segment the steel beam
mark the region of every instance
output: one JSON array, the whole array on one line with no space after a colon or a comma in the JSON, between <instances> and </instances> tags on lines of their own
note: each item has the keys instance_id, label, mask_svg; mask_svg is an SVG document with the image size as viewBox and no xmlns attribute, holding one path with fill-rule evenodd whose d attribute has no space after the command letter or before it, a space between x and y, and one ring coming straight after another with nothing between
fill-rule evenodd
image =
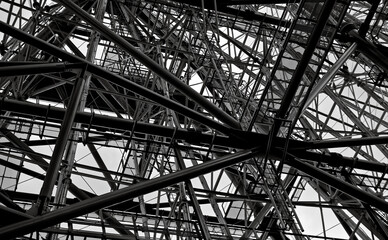
<instances>
[{"instance_id":1,"label":"steel beam","mask_svg":"<svg viewBox=\"0 0 388 240\"><path fill-rule=\"evenodd\" d=\"M187 4L200 8L203 8L209 10L216 10L225 14L238 17L244 19L252 21L253 20L260 22L277 25L285 27L289 27L291 25L290 21L289 21L274 17L265 15L265 14L256 13L252 11L246 10L242 11L238 8L226 7L230 4L236 5L233 3L236 1L228 1L224 3L224 1L213 1L191 0L173 0L176 2ZM283 0L274 0L277 2L271 2L271 4L278 2L285 1ZM264 1L255 1L256 4L260 4L260 2L266 2Z\"/></svg>"},{"instance_id":2,"label":"steel beam","mask_svg":"<svg viewBox=\"0 0 388 240\"><path fill-rule=\"evenodd\" d=\"M62 72L67 71L71 69L78 69L82 68L86 65L84 64L70 63L62 62L64 63L50 63L32 64L18 65L20 64L13 66L0 66L0 77L11 76L16 76L25 75L36 74L51 73Z\"/></svg>"},{"instance_id":3,"label":"steel beam","mask_svg":"<svg viewBox=\"0 0 388 240\"><path fill-rule=\"evenodd\" d=\"M65 239L99 239L120 240L147 240L144 238L139 238L135 236L121 235L114 234L110 233L106 233L102 234L101 232L96 231L96 232L84 230L66 229L50 228L48 228L43 230L40 232L62 235L71 236ZM64 236L59 236L61 237L56 239L60 239Z\"/></svg>"},{"instance_id":4,"label":"steel beam","mask_svg":"<svg viewBox=\"0 0 388 240\"><path fill-rule=\"evenodd\" d=\"M190 180L186 180L185 183L188 188L187 192L192 202L193 206L193 207L198 218L199 224L199 226L205 240L210 239L211 239L211 237L201 208ZM176 156L176 160L180 169L186 169L186 167L183 158L179 149L178 150L176 145L175 143L173 149L174 151Z\"/></svg>"},{"instance_id":5,"label":"steel beam","mask_svg":"<svg viewBox=\"0 0 388 240\"><path fill-rule=\"evenodd\" d=\"M97 150L94 144L88 143L87 146L89 149L100 169L104 171L102 172L108 183L112 191L117 189L117 185L115 184L113 179L111 175L107 172L106 171L108 170L103 160Z\"/></svg>"},{"instance_id":6,"label":"steel beam","mask_svg":"<svg viewBox=\"0 0 388 240\"><path fill-rule=\"evenodd\" d=\"M308 40L306 49L304 51L301 59L297 66L295 71L290 81L290 83L285 93L280 106L276 114L276 119L273 126L274 136L276 136L281 126L282 122L290 106L298 88L300 83L302 80L306 69L313 54L327 21L331 15L331 12L335 4L335 1L325 1L316 24L313 31L310 36Z\"/></svg>"},{"instance_id":7,"label":"steel beam","mask_svg":"<svg viewBox=\"0 0 388 240\"><path fill-rule=\"evenodd\" d=\"M387 172L388 165L384 163L376 162L369 161L356 158L345 157L340 154L336 153L325 153L321 154L313 152L305 151L293 150L288 152L297 157L305 160L316 162L326 163L330 166L335 167L350 167L358 169L367 170L376 172L383 173Z\"/></svg>"},{"instance_id":8,"label":"steel beam","mask_svg":"<svg viewBox=\"0 0 388 240\"><path fill-rule=\"evenodd\" d=\"M22 149L20 150L37 163L37 165L43 169L43 170L47 171L49 165L42 157L37 154L34 154L34 151L27 145L23 142L7 129L0 129L1 133L13 144ZM106 221L111 224L114 229L119 233L128 236L132 236L133 234L124 228L119 221L112 217L109 213L103 212L103 215ZM46 178L42 175L27 169L23 168L21 169L16 166L12 166L12 163L7 162L3 162L4 165L39 179L43 180ZM85 192L80 189L74 184L70 183L69 187L69 191L80 200L84 200L90 198Z\"/></svg>"},{"instance_id":9,"label":"steel beam","mask_svg":"<svg viewBox=\"0 0 388 240\"><path fill-rule=\"evenodd\" d=\"M17 223L24 220L29 219L33 219L33 216L32 216L28 214L14 209L8 208L2 205L0 205L0 213L3 217L0 221L2 225L5 224Z\"/></svg>"},{"instance_id":10,"label":"steel beam","mask_svg":"<svg viewBox=\"0 0 388 240\"><path fill-rule=\"evenodd\" d=\"M136 48L123 38L115 33L101 22L100 22L93 17L77 5L71 1L63 0L56 0L67 8L72 10L76 15L89 24L96 30L98 31L109 40L113 42L119 46L124 50L130 54L136 59L142 63L152 71L161 77L174 86L183 93L208 111L221 121L227 124L231 127L239 129L240 127L240 123L215 105L209 101L196 91L187 85L176 76L164 68L145 54Z\"/></svg>"},{"instance_id":11,"label":"steel beam","mask_svg":"<svg viewBox=\"0 0 388 240\"><path fill-rule=\"evenodd\" d=\"M170 99L160 95L147 88L137 84L127 79L89 62L83 59L73 55L65 51L42 40L28 34L5 23L0 21L0 31L4 32L13 37L21 40L28 44L32 45L66 61L78 63L85 63L87 66L87 71L98 76L121 86L135 93L152 100L157 103L167 107L197 121L226 134L230 134L230 128L223 125L189 108Z\"/></svg>"},{"instance_id":12,"label":"steel beam","mask_svg":"<svg viewBox=\"0 0 388 240\"><path fill-rule=\"evenodd\" d=\"M369 136L371 137L353 138L347 138L335 140L318 140L309 142L305 142L305 144L290 146L291 149L305 149L303 150L312 149L336 148L346 147L357 146L376 145L383 144L388 144L388 137L386 136Z\"/></svg>"},{"instance_id":13,"label":"steel beam","mask_svg":"<svg viewBox=\"0 0 388 240\"><path fill-rule=\"evenodd\" d=\"M366 203L384 212L388 213L388 202L384 201L383 199L369 193L361 189L338 178L310 164L304 162L300 160L293 156L289 155L289 159L287 162L287 164L305 173L310 176L331 186L341 191L346 194Z\"/></svg>"},{"instance_id":14,"label":"steel beam","mask_svg":"<svg viewBox=\"0 0 388 240\"><path fill-rule=\"evenodd\" d=\"M178 140L182 140L192 144L209 144L213 141L214 145L226 146L236 148L245 149L261 143L266 143L268 138L264 135L257 133L251 133L248 138L244 132L236 131L234 135L244 134L240 136L247 141L240 141L233 137L229 137L207 134L194 131L185 130L145 123L135 122L130 120L101 115L95 115L85 112L77 112L75 119L76 122L109 128L126 131L131 128L138 133L154 134L159 136L170 137L174 136ZM366 137L364 138L333 140L325 140L310 142L305 142L290 140L288 151L298 157L313 161L325 162L333 166L352 166L355 168L380 172L384 172L388 165L383 163L366 161L366 160L344 157L338 154L323 154L307 151L310 149L319 149L340 147L384 144L388 143L388 137ZM63 119L65 110L60 108L52 107L9 99L0 100L0 109L38 116L46 116L53 120L59 120ZM274 148L279 147L276 151L281 150L284 145L284 139L278 138L274 138L273 143ZM4 128L2 131L9 131Z\"/></svg>"},{"instance_id":15,"label":"steel beam","mask_svg":"<svg viewBox=\"0 0 388 240\"><path fill-rule=\"evenodd\" d=\"M369 204L370 203L361 202L361 204L364 208L368 214L370 219L374 224L371 225L373 226L383 235L384 239L388 239L388 226L383 223L376 215L376 214L372 209ZM345 171L341 174L345 177L346 181L353 185L355 185L357 180L354 181L348 172ZM368 192L368 189L365 189L365 192Z\"/></svg>"},{"instance_id":16,"label":"steel beam","mask_svg":"<svg viewBox=\"0 0 388 240\"><path fill-rule=\"evenodd\" d=\"M370 207L368 203L363 202L362 205L365 209L367 212L369 216L372 221L372 226L374 226L380 233L383 237L384 239L388 239L388 226L383 223L376 215L375 211Z\"/></svg>"},{"instance_id":17,"label":"steel beam","mask_svg":"<svg viewBox=\"0 0 388 240\"><path fill-rule=\"evenodd\" d=\"M364 21L361 25L359 30L358 32L361 37L365 37L370 28L371 22L374 16L377 12L380 2L380 0L369 0L370 4L371 2L371 7L368 12L367 16Z\"/></svg>"},{"instance_id":18,"label":"steel beam","mask_svg":"<svg viewBox=\"0 0 388 240\"><path fill-rule=\"evenodd\" d=\"M13 145L19 149L31 159L35 161L44 171L47 171L48 163L38 154L34 154L34 151L26 144L19 138L14 135L11 131L5 128L0 128L0 131L3 136Z\"/></svg>"},{"instance_id":19,"label":"steel beam","mask_svg":"<svg viewBox=\"0 0 388 240\"><path fill-rule=\"evenodd\" d=\"M20 212L24 212L25 210L15 203L5 194L4 195L3 190L0 190L0 202L5 205L5 206L14 210L16 210Z\"/></svg>"},{"instance_id":20,"label":"steel beam","mask_svg":"<svg viewBox=\"0 0 388 240\"><path fill-rule=\"evenodd\" d=\"M71 133L74 120L76 113L83 91L85 83L82 75L76 82L73 88L70 98L69 105L66 111L57 139L53 152L52 157L47 170L45 179L42 187L40 193L37 203L37 214L41 214L45 209L52 194L53 188L57 180L58 175L58 171L60 167L65 149L67 143Z\"/></svg>"},{"instance_id":21,"label":"steel beam","mask_svg":"<svg viewBox=\"0 0 388 240\"><path fill-rule=\"evenodd\" d=\"M125 188L99 196L79 202L74 204L40 216L14 224L0 228L0 239L10 239L19 236L60 223L69 219L107 207L157 190L185 180L191 179L196 177L246 160L258 154L259 148L254 149L245 150L211 161L166 175L135 184Z\"/></svg>"},{"instance_id":22,"label":"steel beam","mask_svg":"<svg viewBox=\"0 0 388 240\"><path fill-rule=\"evenodd\" d=\"M384 60L388 57L381 51L375 45L371 43L359 34L355 29L352 29L347 32L345 32L350 38L350 40L356 42L358 46L358 48L357 49L376 64L382 68L387 74L388 72L388 62Z\"/></svg>"},{"instance_id":23,"label":"steel beam","mask_svg":"<svg viewBox=\"0 0 388 240\"><path fill-rule=\"evenodd\" d=\"M176 129L172 127L161 126L153 124L138 122L126 119L119 118L103 115L93 114L86 112L76 112L75 121L81 123L94 126L98 126L109 129L120 129L126 131L129 129L135 128L134 130L139 133L145 133L168 137L172 137L174 135L176 139L181 139L194 144L204 143L209 144L213 141L213 135L204 133L198 131L182 129ZM61 108L36 104L10 99L2 99L0 102L0 109L4 111L12 111L16 113L26 114L35 116L44 120L46 116L52 120L58 122L62 121L66 110ZM240 139L233 136L239 136L242 131L229 129L229 134L233 132L232 136L225 136L219 135L215 136L214 143L215 145L226 146L230 146L238 148L244 148L248 146L253 146L253 144L248 144L248 141L244 140L244 136L240 136ZM261 139L255 138L256 141L265 141L265 138Z\"/></svg>"},{"instance_id":24,"label":"steel beam","mask_svg":"<svg viewBox=\"0 0 388 240\"><path fill-rule=\"evenodd\" d=\"M341 208L337 208L339 203L351 201L349 196L334 194L329 190L327 185L322 182L313 181L309 181L310 186L317 191L319 191L321 197L326 201L331 203L337 207L333 207L332 209L334 213L339 220L339 221L344 227L348 234L350 235L356 230L358 235L364 240L370 240L370 237L361 229L356 227L357 225L353 220L353 219L349 217L348 213L344 211L345 210ZM348 211L354 216L356 211L361 209L359 205L356 205L353 209L352 207L345 209ZM365 218L361 219L363 224L370 230L372 229L369 225ZM361 214L356 214L355 218L360 220ZM344 197L348 197L345 200Z\"/></svg>"},{"instance_id":25,"label":"steel beam","mask_svg":"<svg viewBox=\"0 0 388 240\"><path fill-rule=\"evenodd\" d=\"M239 240L244 240L248 239L262 222L267 213L268 213L273 206L271 203L268 203L262 207L258 214L256 214L254 219L250 224L247 229L242 235Z\"/></svg>"},{"instance_id":26,"label":"steel beam","mask_svg":"<svg viewBox=\"0 0 388 240\"><path fill-rule=\"evenodd\" d=\"M371 131L368 126L355 115L355 113L350 110L341 99L338 93L335 92L328 88L324 88L325 92L336 104L342 112L346 114L349 118L363 133L365 135L369 137L374 137L377 135L376 133ZM387 157L388 157L388 149L382 145L376 145L376 146L381 152L383 154Z\"/></svg>"},{"instance_id":27,"label":"steel beam","mask_svg":"<svg viewBox=\"0 0 388 240\"><path fill-rule=\"evenodd\" d=\"M357 48L357 44L353 43L344 53L327 72L319 81L313 88L306 101L304 104L302 111L301 110L300 115L303 115L303 113L311 103L318 95L327 85L335 76L340 69L343 65L349 58Z\"/></svg>"},{"instance_id":28,"label":"steel beam","mask_svg":"<svg viewBox=\"0 0 388 240\"><path fill-rule=\"evenodd\" d=\"M30 176L36 179L44 180L44 175L31 170L15 164L4 160L0 157L0 163L1 165L9 168L19 172Z\"/></svg>"}]
</instances>

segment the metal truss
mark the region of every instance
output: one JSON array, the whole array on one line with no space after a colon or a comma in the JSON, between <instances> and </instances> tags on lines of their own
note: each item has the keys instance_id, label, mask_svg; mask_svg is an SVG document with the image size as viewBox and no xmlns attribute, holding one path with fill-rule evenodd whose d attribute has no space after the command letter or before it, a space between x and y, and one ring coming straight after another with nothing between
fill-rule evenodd
<instances>
[{"instance_id":1,"label":"metal truss","mask_svg":"<svg viewBox=\"0 0 388 240\"><path fill-rule=\"evenodd\" d=\"M174 0L131 1L127 0L91 0L19 1L6 0L0 2L0 239L168 239L274 239L388 239L388 62L388 2L377 0L332 1L316 0L240 0Z\"/></svg>"}]
</instances>

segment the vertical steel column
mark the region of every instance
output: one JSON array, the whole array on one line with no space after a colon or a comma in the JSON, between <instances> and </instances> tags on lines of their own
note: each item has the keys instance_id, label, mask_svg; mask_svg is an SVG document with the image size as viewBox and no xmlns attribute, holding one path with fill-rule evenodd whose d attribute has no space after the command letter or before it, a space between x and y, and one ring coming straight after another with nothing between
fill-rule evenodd
<instances>
[{"instance_id":1,"label":"vertical steel column","mask_svg":"<svg viewBox=\"0 0 388 240\"><path fill-rule=\"evenodd\" d=\"M195 195L195 192L192 185L190 180L186 180L185 182L188 188L188 193L193 204L193 207L198 217L199 225L201 231L203 235L205 240L210 240L211 238L207 225L198 201ZM173 148L174 150L177 162L180 169L186 169L186 167L179 149L178 150L176 144L174 144Z\"/></svg>"},{"instance_id":2,"label":"vertical steel column","mask_svg":"<svg viewBox=\"0 0 388 240\"><path fill-rule=\"evenodd\" d=\"M69 143L65 158L66 165L61 172L61 178L58 182L58 188L55 201L58 205L64 205L64 203L68 190L82 200L89 199L89 196L71 184L70 175L73 168L74 160L77 147L77 140L79 136L79 132L74 132L72 137L74 141ZM131 232L127 230L123 225L110 214L102 211L101 217L101 221L106 221L111 224L116 231L121 234L127 236L134 236ZM90 41L85 60L92 63L96 55L98 44L100 40L100 33L93 31L90 37ZM85 107L89 89L91 77L91 73L85 72L84 81L80 102L78 108L79 112L83 112ZM102 22L107 4L107 0L99 0L96 7L96 19ZM92 154L99 166L103 169L106 167L93 144L87 144ZM115 184L111 181L111 177L108 173L103 172L112 190L116 190L117 188ZM81 128L81 123L76 123L74 128ZM55 235L50 238L52 239L56 239Z\"/></svg>"},{"instance_id":3,"label":"vertical steel column","mask_svg":"<svg viewBox=\"0 0 388 240\"><path fill-rule=\"evenodd\" d=\"M143 216L141 217L142 227L142 232L143 232L146 239L150 239L150 231L148 227L148 219L146 210L144 196L142 195L137 196L139 203L140 211ZM139 163L141 160L139 161L136 147L135 142L136 141L132 141L131 144L133 147L133 160L135 172L135 176L142 177L144 177L145 169L141 170L140 169ZM136 226L136 221L133 221L134 226ZM130 156L130 153L128 153L128 156Z\"/></svg>"},{"instance_id":4,"label":"vertical steel column","mask_svg":"<svg viewBox=\"0 0 388 240\"><path fill-rule=\"evenodd\" d=\"M74 118L81 98L85 81L83 77L84 70L76 81L71 94L68 108L66 112L53 152L52 158L49 165L43 185L40 192L38 200L36 204L36 209L31 210L34 212L36 210L35 214L40 215L44 209L45 209L52 194L53 188L57 179L60 166L67 142L71 133L71 129L73 125Z\"/></svg>"},{"instance_id":5,"label":"vertical steel column","mask_svg":"<svg viewBox=\"0 0 388 240\"><path fill-rule=\"evenodd\" d=\"M74 140L68 144L65 156L64 158L66 165L61 171L59 178L58 184L58 188L55 199L55 203L59 206L65 204L63 202L66 198L68 188L70 181L70 177L74 162L75 155L77 147L77 141L79 136L79 132L74 132L71 138ZM93 62L95 57L98 45L100 38L98 33L94 31L91 33L90 42L87 52L86 59L89 62ZM84 82L80 102L78 106L78 111L83 112L85 107L90 84L91 74L86 72L84 77ZM106 8L107 0L99 0L97 4L96 11L96 18L101 22ZM75 128L81 128L81 123L76 123Z\"/></svg>"},{"instance_id":6,"label":"vertical steel column","mask_svg":"<svg viewBox=\"0 0 388 240\"><path fill-rule=\"evenodd\" d=\"M200 225L200 230L206 240L211 238L211 236L208 228L202 211L197 198L196 198L194 189L190 180L185 181L188 190L187 191L192 202L193 203L193 207L198 218ZM223 226L227 237L231 239L231 234L229 230L226 225L225 221L221 215L219 209L214 208L215 201L211 196L210 201L213 207L213 209L219 221ZM185 164L181 153L176 142L172 143L177 163L180 169L187 169ZM176 129L180 129L180 126L176 113L168 109L167 110L168 114L172 116L172 120L167 122L171 127L175 127L173 123L175 123ZM202 180L203 176L199 176L201 183L206 182ZM167 96L169 94L167 90L166 92ZM209 189L208 186L204 188Z\"/></svg>"}]
</instances>

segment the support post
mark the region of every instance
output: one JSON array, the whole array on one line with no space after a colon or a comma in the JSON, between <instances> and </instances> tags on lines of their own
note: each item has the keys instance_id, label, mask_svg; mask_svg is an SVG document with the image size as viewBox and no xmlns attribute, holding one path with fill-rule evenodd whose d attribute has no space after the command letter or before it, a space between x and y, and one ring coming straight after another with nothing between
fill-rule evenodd
<instances>
[{"instance_id":1,"label":"support post","mask_svg":"<svg viewBox=\"0 0 388 240\"><path fill-rule=\"evenodd\" d=\"M49 165L43 185L40 192L38 200L35 206L32 207L33 214L41 215L47 206L52 194L53 188L57 180L58 173L67 142L69 138L78 106L80 101L84 86L84 81L83 76L80 76L76 81L71 94L69 105L67 110L59 133L57 139L53 152L52 158Z\"/></svg>"},{"instance_id":2,"label":"support post","mask_svg":"<svg viewBox=\"0 0 388 240\"><path fill-rule=\"evenodd\" d=\"M187 191L193 204L194 209L196 214L198 218L200 230L203 235L205 240L211 239L211 237L204 217L198 201L195 195L195 193L192 185L190 180L186 180L185 182L188 189ZM184 161L179 149L178 150L176 144L174 144L175 146L173 147L178 165L181 170L186 168Z\"/></svg>"}]
</instances>

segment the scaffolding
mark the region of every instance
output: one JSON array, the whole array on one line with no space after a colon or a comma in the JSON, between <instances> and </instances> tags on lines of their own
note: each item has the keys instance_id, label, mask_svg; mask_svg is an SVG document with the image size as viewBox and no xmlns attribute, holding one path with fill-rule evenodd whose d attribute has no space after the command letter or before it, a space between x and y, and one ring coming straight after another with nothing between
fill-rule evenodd
<instances>
[{"instance_id":1,"label":"scaffolding","mask_svg":"<svg viewBox=\"0 0 388 240\"><path fill-rule=\"evenodd\" d=\"M95 0L19 0L2 0L0 6L0 213L0 239L40 240L151 239L299 240L316 239L388 239L388 21L388 2L383 0L270 0L208 0Z\"/></svg>"}]
</instances>

